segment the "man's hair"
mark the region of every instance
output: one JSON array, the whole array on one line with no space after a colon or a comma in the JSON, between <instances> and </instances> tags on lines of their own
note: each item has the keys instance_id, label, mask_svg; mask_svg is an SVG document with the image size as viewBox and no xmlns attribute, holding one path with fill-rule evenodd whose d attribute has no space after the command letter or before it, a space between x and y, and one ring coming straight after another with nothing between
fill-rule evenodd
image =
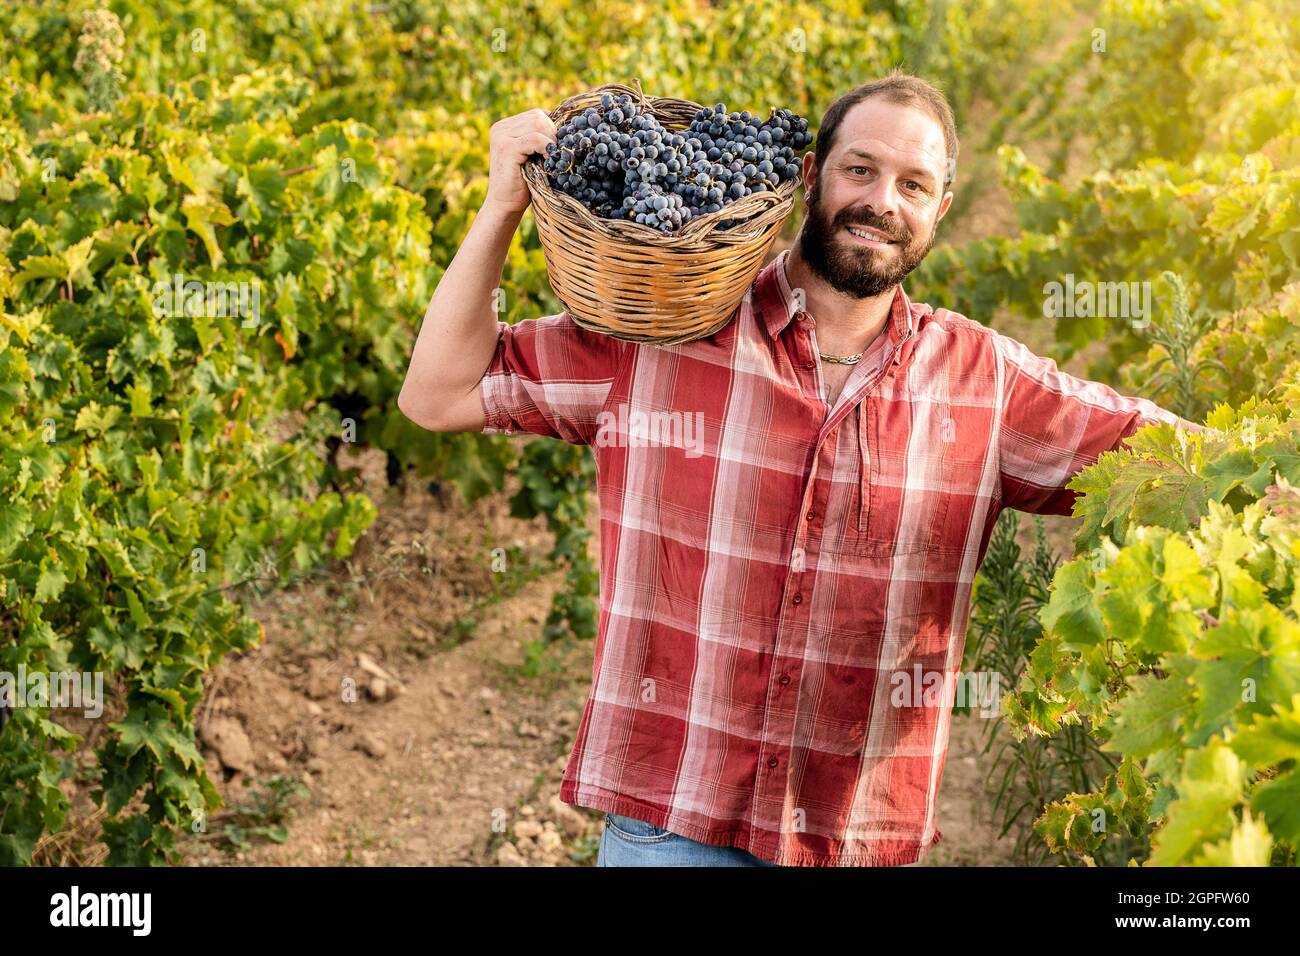
<instances>
[{"instance_id":1,"label":"man's hair","mask_svg":"<svg viewBox=\"0 0 1300 956\"><path fill-rule=\"evenodd\" d=\"M945 189L954 181L959 144L952 110L943 92L928 82L901 69L896 69L882 78L859 86L837 98L826 111L817 132L814 147L816 168L820 179L823 165L833 146L838 129L845 116L853 106L872 97L881 97L894 104L916 107L928 113L940 123L944 135L946 161L942 184Z\"/></svg>"}]
</instances>

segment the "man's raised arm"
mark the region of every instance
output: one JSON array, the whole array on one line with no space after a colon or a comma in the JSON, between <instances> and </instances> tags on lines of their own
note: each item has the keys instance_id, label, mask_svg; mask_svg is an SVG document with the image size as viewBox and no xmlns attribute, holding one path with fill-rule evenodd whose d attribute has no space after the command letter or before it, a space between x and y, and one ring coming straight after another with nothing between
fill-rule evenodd
<instances>
[{"instance_id":1,"label":"man's raised arm","mask_svg":"<svg viewBox=\"0 0 1300 956\"><path fill-rule=\"evenodd\" d=\"M487 196L457 252L434 291L425 314L397 403L401 411L416 424L433 431L481 431L487 422L477 388L493 356L499 336L498 317L493 308L493 292L499 287L509 245L531 198L521 167L531 154L543 152L547 143L556 141L555 125L544 110L534 109L498 121L490 129L489 182Z\"/></svg>"}]
</instances>

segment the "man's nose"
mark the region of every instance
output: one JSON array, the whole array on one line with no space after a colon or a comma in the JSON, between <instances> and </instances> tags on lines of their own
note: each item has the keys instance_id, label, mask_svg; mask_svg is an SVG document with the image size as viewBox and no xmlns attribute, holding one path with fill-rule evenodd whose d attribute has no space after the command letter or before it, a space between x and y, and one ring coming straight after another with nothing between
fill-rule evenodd
<instances>
[{"instance_id":1,"label":"man's nose","mask_svg":"<svg viewBox=\"0 0 1300 956\"><path fill-rule=\"evenodd\" d=\"M892 177L879 176L871 183L864 185L860 200L860 204L878 216L889 218L893 223L897 223L899 208L899 196L896 182Z\"/></svg>"}]
</instances>

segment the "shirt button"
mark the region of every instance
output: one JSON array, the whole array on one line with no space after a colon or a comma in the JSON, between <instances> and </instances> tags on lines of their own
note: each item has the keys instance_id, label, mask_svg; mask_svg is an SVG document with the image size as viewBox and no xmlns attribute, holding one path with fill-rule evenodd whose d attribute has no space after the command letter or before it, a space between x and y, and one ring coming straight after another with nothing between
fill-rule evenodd
<instances>
[{"instance_id":1,"label":"shirt button","mask_svg":"<svg viewBox=\"0 0 1300 956\"><path fill-rule=\"evenodd\" d=\"M775 768L778 764L779 760L775 757L771 757L768 761L769 767Z\"/></svg>"},{"instance_id":2,"label":"shirt button","mask_svg":"<svg viewBox=\"0 0 1300 956\"><path fill-rule=\"evenodd\" d=\"M806 516L807 520L811 521L815 519L816 515L815 511L810 511Z\"/></svg>"},{"instance_id":3,"label":"shirt button","mask_svg":"<svg viewBox=\"0 0 1300 956\"><path fill-rule=\"evenodd\" d=\"M797 605L802 602L802 596L800 593L796 593L792 599L793 603Z\"/></svg>"},{"instance_id":4,"label":"shirt button","mask_svg":"<svg viewBox=\"0 0 1300 956\"><path fill-rule=\"evenodd\" d=\"M802 366L806 369L813 369L816 363L812 361L808 361Z\"/></svg>"},{"instance_id":5,"label":"shirt button","mask_svg":"<svg viewBox=\"0 0 1300 956\"><path fill-rule=\"evenodd\" d=\"M778 681L783 685L788 685L791 679L788 674L782 674Z\"/></svg>"}]
</instances>

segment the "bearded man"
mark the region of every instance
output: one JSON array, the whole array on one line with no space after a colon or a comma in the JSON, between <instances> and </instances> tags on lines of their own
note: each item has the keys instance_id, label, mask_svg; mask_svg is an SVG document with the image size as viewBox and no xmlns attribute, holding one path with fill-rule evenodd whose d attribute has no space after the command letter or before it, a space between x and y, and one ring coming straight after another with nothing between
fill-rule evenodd
<instances>
[{"instance_id":1,"label":"bearded man","mask_svg":"<svg viewBox=\"0 0 1300 956\"><path fill-rule=\"evenodd\" d=\"M562 801L607 813L597 865L889 866L910 864L940 839L935 814L974 578L1002 509L1069 515L1076 494L1065 486L1076 473L1150 422L1200 428L1151 402L1066 373L1016 340L951 310L909 300L901 283L927 255L952 201L958 145L952 112L943 94L921 78L898 72L845 93L826 111L802 166L807 212L794 245L765 264L729 324L706 338L669 347L628 342L580 327L567 312L507 325L492 309L507 250L530 198L520 165L555 141L555 125L541 109L501 120L490 130L490 186L484 205L433 294L398 403L408 417L428 430L539 434L593 447L597 467L601 538L600 616L590 694L559 791ZM635 422L698 420L694 448L672 440L645 441Z\"/></svg>"}]
</instances>

